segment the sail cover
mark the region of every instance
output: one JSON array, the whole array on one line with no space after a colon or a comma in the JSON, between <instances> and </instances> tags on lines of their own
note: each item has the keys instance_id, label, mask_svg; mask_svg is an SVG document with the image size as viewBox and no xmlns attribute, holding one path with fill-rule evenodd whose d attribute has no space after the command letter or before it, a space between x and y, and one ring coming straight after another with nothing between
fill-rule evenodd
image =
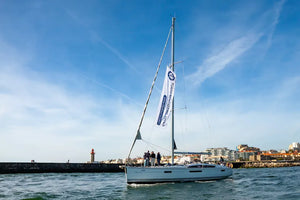
<instances>
[{"instance_id":1,"label":"sail cover","mask_svg":"<svg viewBox=\"0 0 300 200\"><path fill-rule=\"evenodd\" d=\"M167 67L166 73L165 76L164 83L163 87L159 104L157 117L156 124L158 126L164 127L167 125L167 121L171 112L172 108L174 94L175 84L176 75L175 74L170 67Z\"/></svg>"}]
</instances>

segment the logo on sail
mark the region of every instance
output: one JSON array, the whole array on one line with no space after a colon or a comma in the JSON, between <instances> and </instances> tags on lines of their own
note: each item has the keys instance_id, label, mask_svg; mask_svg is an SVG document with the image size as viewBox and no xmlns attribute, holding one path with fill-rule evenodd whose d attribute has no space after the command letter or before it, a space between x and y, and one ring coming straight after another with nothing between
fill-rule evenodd
<instances>
[{"instance_id":1,"label":"logo on sail","mask_svg":"<svg viewBox=\"0 0 300 200\"><path fill-rule=\"evenodd\" d=\"M175 79L174 73L171 71L169 71L168 74L169 79L172 81L176 80Z\"/></svg>"}]
</instances>

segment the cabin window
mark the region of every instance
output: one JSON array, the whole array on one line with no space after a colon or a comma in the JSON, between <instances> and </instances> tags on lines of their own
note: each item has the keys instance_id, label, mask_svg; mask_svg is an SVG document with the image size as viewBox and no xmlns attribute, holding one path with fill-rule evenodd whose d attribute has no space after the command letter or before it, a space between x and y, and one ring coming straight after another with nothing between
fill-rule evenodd
<instances>
[{"instance_id":1,"label":"cabin window","mask_svg":"<svg viewBox=\"0 0 300 200\"><path fill-rule=\"evenodd\" d=\"M192 170L194 171L189 171L190 173L201 172L203 171L201 170Z\"/></svg>"},{"instance_id":2,"label":"cabin window","mask_svg":"<svg viewBox=\"0 0 300 200\"><path fill-rule=\"evenodd\" d=\"M188 166L188 168L202 168L204 166L200 165L191 165L193 166Z\"/></svg>"},{"instance_id":3,"label":"cabin window","mask_svg":"<svg viewBox=\"0 0 300 200\"><path fill-rule=\"evenodd\" d=\"M215 166L213 165L205 165L202 167L207 168L215 168Z\"/></svg>"},{"instance_id":4,"label":"cabin window","mask_svg":"<svg viewBox=\"0 0 300 200\"><path fill-rule=\"evenodd\" d=\"M164 173L172 173L172 171L164 171Z\"/></svg>"},{"instance_id":5,"label":"cabin window","mask_svg":"<svg viewBox=\"0 0 300 200\"><path fill-rule=\"evenodd\" d=\"M223 172L226 170L224 169L220 170Z\"/></svg>"}]
</instances>

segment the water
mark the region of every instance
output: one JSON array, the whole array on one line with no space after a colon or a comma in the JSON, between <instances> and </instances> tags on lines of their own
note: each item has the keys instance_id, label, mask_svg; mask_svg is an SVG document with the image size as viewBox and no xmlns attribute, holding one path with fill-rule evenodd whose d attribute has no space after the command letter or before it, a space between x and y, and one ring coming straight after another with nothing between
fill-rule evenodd
<instances>
[{"instance_id":1,"label":"water","mask_svg":"<svg viewBox=\"0 0 300 200\"><path fill-rule=\"evenodd\" d=\"M63 173L37 174L6 174L0 175L0 199L82 199L141 199L145 200L150 199L242 199L282 199L286 200L291 199L300 199L300 167L292 167L288 168L274 168L252 169L234 169L233 178L217 181L179 183L172 183L145 185L132 185L128 186L125 182L125 173L75 173L67 174Z\"/></svg>"}]
</instances>

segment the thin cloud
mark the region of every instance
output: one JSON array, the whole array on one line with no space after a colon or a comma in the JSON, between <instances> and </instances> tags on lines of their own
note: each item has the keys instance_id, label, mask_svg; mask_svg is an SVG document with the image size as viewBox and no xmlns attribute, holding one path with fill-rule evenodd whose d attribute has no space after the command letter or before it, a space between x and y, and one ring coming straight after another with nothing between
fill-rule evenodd
<instances>
[{"instance_id":1,"label":"thin cloud","mask_svg":"<svg viewBox=\"0 0 300 200\"><path fill-rule=\"evenodd\" d=\"M87 76L83 74L81 74L81 76L88 80L89 80L100 86L109 90L119 95L119 96L123 97L131 102L133 102L137 105L138 105L142 107L143 105L136 101L135 100L124 93L121 92L113 88L106 84L100 82L94 79L92 79Z\"/></svg>"},{"instance_id":2,"label":"thin cloud","mask_svg":"<svg viewBox=\"0 0 300 200\"><path fill-rule=\"evenodd\" d=\"M205 126L205 123L199 123L199 119L203 118L202 113L194 113L190 116L188 138L194 138L192 139L184 139L188 140L187 145L182 147L188 149L195 148L196 151L201 145L203 149L210 147L221 147L226 146L233 150L236 145L246 142L265 149L269 148L282 149L287 149L290 143L298 139L295 133L297 133L300 127L298 122L299 114L296 112L274 112L275 109L267 111L263 109L250 112L241 112L232 109L232 105L225 103L227 104L222 104L223 111L216 110L212 104L207 108L207 112L210 113L209 118L214 120L213 121L212 127ZM177 142L179 147L183 145L178 138ZM280 140L279 144L274 143L279 137ZM267 144L261 141L272 141ZM242 133L243 137L236 137ZM199 130L201 130L201 136L199 136ZM245 102L241 102L242 106ZM196 138L202 138L199 140Z\"/></svg>"},{"instance_id":3,"label":"thin cloud","mask_svg":"<svg viewBox=\"0 0 300 200\"><path fill-rule=\"evenodd\" d=\"M262 34L249 34L245 36L237 39L229 43L225 48L215 55L212 56L206 59L203 63L199 68L197 72L190 76L188 77L197 85L201 83L208 78L212 76L223 69L229 64L249 49L261 38Z\"/></svg>"},{"instance_id":4,"label":"thin cloud","mask_svg":"<svg viewBox=\"0 0 300 200\"><path fill-rule=\"evenodd\" d=\"M101 37L96 32L86 25L88 23L86 23L78 16L73 12L71 10L65 9L67 15L80 25L85 27L96 41L101 43L102 44L107 48L122 61L131 69L135 71L136 72L138 72L136 68L128 61L126 57L122 54L115 48L107 42Z\"/></svg>"},{"instance_id":5,"label":"thin cloud","mask_svg":"<svg viewBox=\"0 0 300 200\"><path fill-rule=\"evenodd\" d=\"M274 11L275 14L273 20L271 27L271 30L269 34L268 39L267 47L268 49L271 45L274 32L277 25L279 21L279 19L281 12L283 6L285 2L285 0L283 0L279 2L278 3L275 8Z\"/></svg>"},{"instance_id":6,"label":"thin cloud","mask_svg":"<svg viewBox=\"0 0 300 200\"><path fill-rule=\"evenodd\" d=\"M300 95L300 91L299 87L300 83L300 76L293 76L295 77L291 77L283 81L279 89L277 89L276 94L277 99L282 100L280 99L285 99L291 97L291 96Z\"/></svg>"},{"instance_id":7,"label":"thin cloud","mask_svg":"<svg viewBox=\"0 0 300 200\"><path fill-rule=\"evenodd\" d=\"M254 46L264 35L268 34L267 50L271 45L273 34L278 23L280 15L283 5L285 1L284 0L276 4L274 9L270 11L265 12L260 21L255 27L243 36L235 39L227 44L222 50L204 60L204 62L199 66L197 71L193 74L187 77L193 81L194 85L199 85L207 79L211 77L223 69ZM272 17L272 21L270 25L270 17Z\"/></svg>"},{"instance_id":8,"label":"thin cloud","mask_svg":"<svg viewBox=\"0 0 300 200\"><path fill-rule=\"evenodd\" d=\"M138 72L134 66L124 57L126 56L124 56L115 48L109 44L94 31L90 31L91 34L95 39L97 41L104 45L106 47L115 55L128 66L128 67L136 72Z\"/></svg>"},{"instance_id":9,"label":"thin cloud","mask_svg":"<svg viewBox=\"0 0 300 200\"><path fill-rule=\"evenodd\" d=\"M38 74L30 70L11 70L7 71L2 69L0 75L0 105L5 105L0 108L0 152L5 152L5 149L12 147L20 147L23 151L19 154L15 152L21 150L18 148L5 155L0 155L0 159L6 161L25 161L33 159L41 161L50 161L63 161L69 159L73 161L84 161L87 153L83 151L78 153L78 149L95 148L99 150L108 149L114 153L109 142L115 137L121 138L120 141L115 141L115 144L124 150L130 145L130 141L123 142L127 132L135 130L135 114L128 118L128 113L136 113L135 108L118 101L105 98L99 99L94 98L86 94L75 94L60 86L46 81ZM71 154L56 156L66 148L72 152ZM36 154L36 149L43 149L37 152L41 154ZM48 149L53 149L53 151L48 151ZM109 116L111 112L113 117Z\"/></svg>"}]
</instances>

